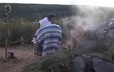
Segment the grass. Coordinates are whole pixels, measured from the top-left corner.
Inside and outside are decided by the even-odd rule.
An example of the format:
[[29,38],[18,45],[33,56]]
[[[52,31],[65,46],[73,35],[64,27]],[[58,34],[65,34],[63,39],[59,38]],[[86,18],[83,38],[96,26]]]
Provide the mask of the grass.
[[27,66],[24,67],[23,72],[71,72],[70,63],[71,62],[70,53],[68,52],[56,52],[58,53],[54,53],[43,57],[36,62]]

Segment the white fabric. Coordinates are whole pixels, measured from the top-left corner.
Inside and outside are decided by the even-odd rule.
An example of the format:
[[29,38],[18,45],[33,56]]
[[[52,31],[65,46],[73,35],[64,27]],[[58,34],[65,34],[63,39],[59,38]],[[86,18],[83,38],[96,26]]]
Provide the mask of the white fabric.
[[35,38],[33,38],[32,41],[32,42],[35,46],[37,42]]
[[40,25],[40,27],[46,26],[47,25],[52,23],[47,19],[49,18],[46,17],[44,18],[43,19],[39,21]]

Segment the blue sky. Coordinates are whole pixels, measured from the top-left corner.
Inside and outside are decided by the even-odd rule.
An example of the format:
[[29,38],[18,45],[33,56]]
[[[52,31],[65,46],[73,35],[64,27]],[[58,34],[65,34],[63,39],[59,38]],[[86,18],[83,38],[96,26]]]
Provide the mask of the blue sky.
[[98,6],[110,7],[114,7],[114,1],[112,0],[0,0],[0,3],[27,3],[40,4],[57,4],[70,5],[74,5],[72,4],[77,5],[85,5]]

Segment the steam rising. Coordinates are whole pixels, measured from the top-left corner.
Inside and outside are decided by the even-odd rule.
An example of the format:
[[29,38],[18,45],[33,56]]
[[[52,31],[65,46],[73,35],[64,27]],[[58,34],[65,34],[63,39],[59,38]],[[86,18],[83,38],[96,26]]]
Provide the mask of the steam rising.
[[72,4],[77,5],[85,5],[94,6],[107,7],[114,7],[114,3],[113,5],[114,1],[112,0],[74,0],[76,1],[72,0],[70,1],[73,1]]
[[96,29],[101,23],[102,25],[102,22],[106,21],[108,19],[113,17],[114,15],[114,9],[112,8],[101,7],[95,6],[73,6],[72,9],[73,7],[73,12],[76,12],[77,14],[77,15],[70,17],[66,17],[68,18],[63,19],[63,24],[68,24],[68,22],[73,21],[75,21],[75,25],[79,24],[80,25],[84,25],[87,30],[91,30]]

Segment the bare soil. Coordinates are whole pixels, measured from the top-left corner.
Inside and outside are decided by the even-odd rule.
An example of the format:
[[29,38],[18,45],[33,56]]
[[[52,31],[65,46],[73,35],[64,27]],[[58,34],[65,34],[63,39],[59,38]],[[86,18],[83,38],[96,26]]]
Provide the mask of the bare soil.
[[0,72],[22,72],[23,67],[27,65],[36,61],[37,61],[38,57],[39,56],[34,55],[34,47],[30,46],[21,46],[17,47],[12,47],[8,48],[8,52],[14,52],[14,56],[17,58],[10,60],[8,60],[4,58],[5,54],[5,48],[0,48]]

